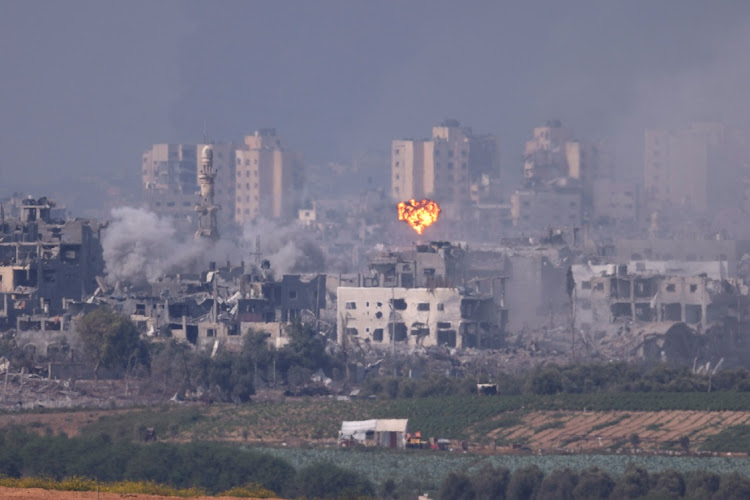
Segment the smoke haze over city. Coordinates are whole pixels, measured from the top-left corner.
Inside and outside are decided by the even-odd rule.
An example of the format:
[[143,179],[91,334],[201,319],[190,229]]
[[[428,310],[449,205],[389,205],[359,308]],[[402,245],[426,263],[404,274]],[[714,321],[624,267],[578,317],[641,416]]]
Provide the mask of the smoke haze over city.
[[[73,193],[80,184],[91,190],[91,200],[100,199],[103,180],[116,183],[127,193],[137,193],[139,153],[153,142],[198,142],[206,129],[211,139],[226,141],[265,125],[280,128],[285,138],[309,163],[350,162],[371,150],[387,153],[391,138],[425,135],[431,125],[449,116],[501,137],[503,173],[519,177],[522,142],[536,124],[557,117],[582,136],[612,144],[620,177],[640,179],[644,127],[673,126],[695,118],[720,119],[729,124],[747,125],[750,63],[744,51],[750,44],[750,4],[738,1],[628,2],[352,2],[145,2],[109,3],[75,1],[63,4],[52,2],[4,2],[0,23],[4,91],[0,95],[0,143],[5,157],[0,175],[3,191],[53,189]],[[86,205],[85,196],[74,203]]]

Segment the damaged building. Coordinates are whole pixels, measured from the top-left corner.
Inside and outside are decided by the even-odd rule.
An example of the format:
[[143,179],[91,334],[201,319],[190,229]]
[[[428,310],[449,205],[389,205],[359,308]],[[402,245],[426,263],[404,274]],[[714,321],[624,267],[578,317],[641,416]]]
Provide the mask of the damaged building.
[[700,331],[705,331],[716,322],[726,318],[732,318],[739,322],[746,320],[748,300],[747,287],[738,279],[728,277],[727,262],[703,262],[642,261],[616,265],[574,265],[572,270],[575,281],[575,324],[577,329],[584,332],[602,332],[615,323],[643,323],[682,322]]
[[417,245],[413,252],[413,259],[407,259],[402,255],[390,252],[375,259],[370,263],[370,274],[362,279],[358,287],[338,287],[337,292],[337,324],[338,342],[344,344],[350,340],[367,342],[374,346],[404,345],[425,347],[443,345],[453,348],[480,348],[498,346],[507,322],[507,311],[504,307],[504,279],[499,279],[499,285],[492,284],[492,293],[481,293],[478,288],[470,288],[463,278],[465,248],[445,242],[433,242],[426,245]]
[[95,291],[98,286],[96,278],[103,273],[104,264],[100,239],[101,226],[93,221],[76,219],[63,221],[52,218],[54,203],[43,196],[38,199],[27,198],[20,204],[20,218],[0,220],[0,308],[0,315],[7,325],[15,326],[19,317],[45,317],[58,317],[51,320],[50,329],[60,324],[60,316],[65,310],[67,301],[79,300]]
[[260,268],[242,263],[233,266],[228,262],[226,266],[218,267],[212,262],[208,270],[197,274],[179,274],[164,277],[149,290],[134,290],[128,293],[108,288],[104,282],[97,295],[89,299],[89,303],[106,304],[127,315],[134,321],[142,333],[154,338],[174,338],[201,347],[219,344],[231,348],[242,346],[242,335],[250,329],[270,334],[269,340],[277,346],[284,344],[283,326],[297,319],[319,318],[321,309],[326,307],[325,275],[285,275],[276,281],[266,262]]

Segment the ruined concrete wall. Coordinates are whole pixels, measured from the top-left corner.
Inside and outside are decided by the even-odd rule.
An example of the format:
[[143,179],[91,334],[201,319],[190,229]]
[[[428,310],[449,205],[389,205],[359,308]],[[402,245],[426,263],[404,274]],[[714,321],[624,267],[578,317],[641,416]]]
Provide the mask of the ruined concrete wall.
[[347,288],[343,287],[338,289],[338,315],[337,320],[338,342],[343,343],[347,337],[354,337],[363,341],[368,340],[374,345],[390,346],[394,334],[396,343],[406,345],[434,346],[440,344],[444,344],[454,347],[462,347],[461,331],[463,324],[461,313],[461,296],[457,289],[449,288],[426,289],[422,288]]

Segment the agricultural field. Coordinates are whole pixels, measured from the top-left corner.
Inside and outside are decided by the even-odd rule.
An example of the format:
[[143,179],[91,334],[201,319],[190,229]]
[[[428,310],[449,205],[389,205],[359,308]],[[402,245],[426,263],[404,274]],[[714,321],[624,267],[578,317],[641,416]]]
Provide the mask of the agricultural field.
[[[125,497],[132,500],[183,500],[182,497],[149,495],[141,494],[130,494],[124,495],[120,493],[113,493],[90,491],[68,491],[50,490],[35,488],[14,488],[0,487],[0,498],[18,500],[121,500]],[[193,497],[193,500],[215,500],[216,497]],[[237,497],[220,497],[224,500],[231,500]]]
[[[687,438],[685,451],[702,448],[706,439],[725,429],[750,424],[750,412],[734,411],[707,412],[703,411],[673,410],[675,411],[635,412],[612,411],[602,412],[564,411],[560,412],[540,411],[520,415],[513,419],[506,416],[494,421],[500,426],[485,434],[499,444],[523,443],[532,449],[559,449],[576,450],[617,449],[631,446],[630,439],[634,434],[638,436],[638,448],[648,450],[678,449],[681,439]],[[493,427],[491,420],[480,423],[484,429]]]
[[699,470],[707,470],[719,474],[737,472],[750,477],[750,457],[705,457],[599,454],[549,455],[488,455],[454,452],[411,450],[400,452],[371,449],[364,450],[332,448],[328,449],[314,448],[273,448],[263,447],[256,450],[281,458],[296,467],[303,467],[318,462],[345,464],[347,469],[361,474],[376,484],[381,484],[390,478],[402,485],[417,481],[425,486],[438,484],[451,472],[475,473],[487,464],[497,467],[505,467],[512,471],[531,465],[536,465],[545,473],[565,468],[580,471],[596,466],[612,476],[620,476],[631,463],[644,466],[650,473],[668,470],[676,470],[682,473]]
[[[718,443],[711,437],[725,430],[750,425],[750,393],[717,392],[713,393],[637,393],[536,396],[456,397],[338,401],[330,398],[315,398],[233,405],[175,405],[144,409],[49,412],[0,415],[0,427],[19,425],[39,433],[89,436],[107,434],[113,439],[140,440],[146,428],[154,428],[159,440],[188,441],[203,440],[298,446],[307,444],[334,446],[341,421],[377,418],[409,418],[409,429],[422,431],[422,435],[468,441],[487,450],[498,451],[515,442],[536,450],[564,448],[570,451],[605,451],[609,448],[627,448],[631,434],[638,434],[640,449],[660,451],[679,450],[678,441],[687,437],[690,451],[702,450],[705,443]],[[740,445],[750,451],[750,436],[743,436]],[[719,447],[712,450],[728,451]]]

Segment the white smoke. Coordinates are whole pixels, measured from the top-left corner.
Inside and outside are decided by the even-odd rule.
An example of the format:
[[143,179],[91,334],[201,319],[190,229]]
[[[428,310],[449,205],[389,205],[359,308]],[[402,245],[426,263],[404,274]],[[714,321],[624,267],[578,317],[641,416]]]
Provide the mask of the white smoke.
[[281,225],[268,220],[261,220],[245,226],[239,238],[226,237],[215,243],[193,238],[191,231],[179,231],[172,218],[162,217],[146,209],[119,207],[112,210],[112,220],[103,234],[102,243],[107,278],[109,282],[125,281],[135,284],[153,283],[167,274],[178,272],[197,272],[206,269],[208,262],[213,261],[220,264],[228,260],[237,264],[242,260],[248,260],[255,249],[256,237],[260,236],[262,258],[270,261],[273,270],[277,276],[292,273],[325,272],[325,257],[321,249],[295,225]]
[[292,225],[283,226],[264,218],[244,226],[241,241],[242,246],[249,252],[254,251],[256,239],[260,237],[262,258],[269,260],[271,267],[277,275],[293,273],[318,272],[325,272],[325,257],[321,249],[313,241],[306,237],[299,227]]
[[170,219],[161,217],[147,210],[128,207],[120,207],[112,210],[112,221],[103,234],[102,243],[106,274],[109,281],[127,281],[136,284],[152,283],[166,274],[182,268],[200,259],[207,249],[206,242],[190,238],[180,239],[173,223]]

